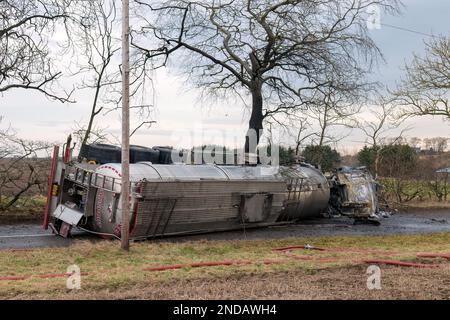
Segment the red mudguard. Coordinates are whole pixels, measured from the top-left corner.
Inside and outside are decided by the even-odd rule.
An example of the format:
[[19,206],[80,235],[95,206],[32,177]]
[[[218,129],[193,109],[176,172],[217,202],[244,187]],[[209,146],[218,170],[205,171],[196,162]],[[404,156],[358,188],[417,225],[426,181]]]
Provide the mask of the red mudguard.
[[52,190],[55,177],[56,170],[58,158],[59,147],[55,145],[53,151],[52,161],[48,182],[47,195],[47,199],[45,209],[43,227],[46,231],[48,229],[50,209],[53,196],[52,194]]

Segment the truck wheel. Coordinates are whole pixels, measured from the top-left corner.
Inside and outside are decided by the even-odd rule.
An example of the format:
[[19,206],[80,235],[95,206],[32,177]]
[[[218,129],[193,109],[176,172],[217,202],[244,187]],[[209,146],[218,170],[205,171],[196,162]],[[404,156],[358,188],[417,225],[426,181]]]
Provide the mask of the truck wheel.
[[121,163],[121,149],[117,146],[106,144],[92,144],[90,145],[86,145],[81,148],[80,152],[80,156],[84,158],[88,161],[94,161],[98,164],[113,163]]
[[173,164],[172,157],[172,155],[173,149],[172,149],[168,147],[161,147],[157,146],[159,147],[153,147],[153,149],[159,152],[159,158],[158,163],[161,164]]
[[157,150],[141,146],[133,145],[131,146],[130,147],[130,162],[133,163],[148,161],[153,163],[156,164],[159,162],[160,152]]

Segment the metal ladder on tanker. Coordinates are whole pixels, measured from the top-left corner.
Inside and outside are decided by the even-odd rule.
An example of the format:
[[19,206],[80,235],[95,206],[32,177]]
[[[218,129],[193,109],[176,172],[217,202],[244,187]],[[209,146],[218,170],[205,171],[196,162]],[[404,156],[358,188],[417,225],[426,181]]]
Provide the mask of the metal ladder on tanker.
[[177,202],[177,198],[156,198],[152,199],[147,199],[138,203],[137,214],[137,224],[132,236],[138,238],[154,239],[158,236],[163,236],[165,233],[171,218]]

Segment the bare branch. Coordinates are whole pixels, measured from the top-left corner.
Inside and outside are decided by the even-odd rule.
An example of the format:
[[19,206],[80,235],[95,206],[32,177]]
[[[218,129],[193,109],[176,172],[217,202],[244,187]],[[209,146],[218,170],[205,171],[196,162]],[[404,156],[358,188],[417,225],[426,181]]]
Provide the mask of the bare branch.
[[406,77],[400,84],[392,94],[395,102],[402,107],[400,112],[396,115],[399,117],[406,117],[428,115],[442,116],[450,120],[449,90],[450,92],[450,36],[437,38],[426,44],[426,52],[424,57],[415,55],[411,63],[405,66],[406,73]]
[[57,26],[63,26],[70,18],[67,9],[71,0],[41,0],[29,1],[9,0],[0,2],[0,93],[16,89],[26,89],[41,92],[49,98],[63,102],[74,102],[71,97],[73,91],[58,93],[54,87],[61,75],[61,71],[56,71],[50,53],[49,42]]
[[[379,49],[367,34],[366,9],[373,3],[391,12],[398,10],[398,1],[382,0],[378,1],[364,0],[325,1],[315,0],[286,0],[268,1],[262,0],[210,1],[169,0],[161,1],[138,0],[140,16],[146,23],[133,32],[133,46],[142,52],[140,59],[142,67],[150,60],[158,66],[166,66],[171,61],[177,61],[173,67],[185,74],[194,85],[210,94],[237,95],[251,99],[252,110],[249,122],[249,129],[262,130],[265,117],[273,118],[278,113],[293,113],[307,108],[315,98],[317,90],[332,86],[334,90],[340,90],[349,95],[372,87],[365,79],[380,55]],[[158,43],[155,49],[149,48],[149,43]]]

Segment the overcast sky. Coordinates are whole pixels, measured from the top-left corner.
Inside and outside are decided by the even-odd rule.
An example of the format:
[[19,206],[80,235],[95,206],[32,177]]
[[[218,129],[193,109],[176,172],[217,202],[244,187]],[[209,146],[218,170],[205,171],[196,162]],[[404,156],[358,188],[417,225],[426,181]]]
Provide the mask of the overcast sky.
[[[149,146],[160,145],[188,146],[192,144],[207,143],[221,143],[241,145],[248,121],[249,113],[244,111],[238,100],[220,104],[199,101],[197,90],[187,90],[182,80],[162,69],[154,75],[157,92],[154,119],[158,122],[149,130],[142,130],[132,138],[132,143]],[[412,52],[423,53],[425,35],[399,30],[385,25],[390,25],[415,30],[420,33],[449,35],[450,29],[450,0],[404,0],[405,8],[403,14],[395,17],[381,16],[381,29],[370,30],[371,35],[383,52],[386,62],[380,66],[374,76],[384,84],[393,85],[402,75],[401,67],[407,62],[411,60]],[[0,99],[0,114],[3,118],[1,125],[3,127],[10,124],[19,131],[22,138],[62,141],[73,130],[75,122],[86,122],[90,111],[90,101],[92,94],[86,91],[76,95],[76,104],[62,104],[47,99],[41,95],[31,91],[18,90],[5,93]],[[450,138],[450,122],[444,122],[441,118],[424,117],[414,119],[407,124],[414,126],[406,135],[420,137],[445,136]],[[354,130],[339,146],[340,151],[352,152],[363,144],[364,138],[359,131]],[[108,131],[120,137],[120,117],[116,112],[100,119],[101,127],[108,127]],[[200,140],[201,133],[210,130],[202,136],[216,137],[213,141]],[[197,135],[196,140],[192,142],[192,135]]]

